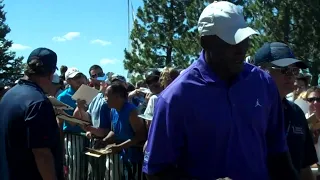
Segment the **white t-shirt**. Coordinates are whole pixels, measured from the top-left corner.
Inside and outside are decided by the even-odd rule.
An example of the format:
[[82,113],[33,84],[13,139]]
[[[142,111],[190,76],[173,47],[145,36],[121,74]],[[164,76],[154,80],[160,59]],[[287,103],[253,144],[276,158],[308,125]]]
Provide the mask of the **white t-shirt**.
[[154,114],[154,110],[157,98],[158,98],[158,95],[152,95],[149,100],[145,111],[143,115],[139,115],[139,117],[140,117],[147,120],[152,120],[153,114]]

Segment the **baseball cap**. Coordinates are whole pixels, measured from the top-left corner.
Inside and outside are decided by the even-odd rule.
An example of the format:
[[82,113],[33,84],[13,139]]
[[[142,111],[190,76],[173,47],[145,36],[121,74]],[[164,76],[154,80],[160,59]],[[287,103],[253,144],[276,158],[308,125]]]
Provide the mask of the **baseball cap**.
[[58,69],[56,65],[57,65],[57,54],[53,51],[47,48],[45,48],[41,47],[36,49],[31,52],[27,60],[27,64],[28,64],[33,60],[39,60],[42,64],[42,68],[43,66],[44,70],[50,71],[54,71]]
[[291,49],[286,44],[279,42],[273,42],[269,43],[269,42],[263,45],[260,49],[258,49],[254,57],[254,64],[257,65],[261,65],[266,63],[270,63],[273,65],[280,67],[286,67],[293,64],[302,69],[304,69],[308,68],[308,65],[304,62],[300,60],[296,59]]
[[112,74],[111,81],[112,82],[113,82],[117,80],[124,82],[126,82],[126,81],[125,77],[120,75],[114,74],[113,76]]
[[157,69],[153,69],[155,70],[151,70],[147,72],[145,76],[145,80],[146,84],[152,84],[150,83],[155,82],[159,81],[161,74],[161,72]]
[[68,69],[65,74],[65,78],[66,80],[74,78],[77,74],[81,73],[77,68],[71,67],[73,68],[68,68]]
[[58,74],[56,72],[53,76],[52,83],[57,84],[61,83],[60,82],[60,78]]
[[226,1],[218,1],[220,2],[215,1],[207,6],[202,12],[198,21],[198,30],[201,36],[206,36],[215,35],[227,43],[233,45],[237,44],[241,42],[250,36],[256,34],[260,34],[248,26],[244,18],[243,14],[242,7]]

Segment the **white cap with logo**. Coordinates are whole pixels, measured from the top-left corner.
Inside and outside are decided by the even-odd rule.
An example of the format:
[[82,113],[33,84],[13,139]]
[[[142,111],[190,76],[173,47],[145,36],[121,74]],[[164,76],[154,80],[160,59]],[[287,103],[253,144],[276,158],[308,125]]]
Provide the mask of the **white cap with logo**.
[[73,67],[74,68],[68,68],[68,69],[65,74],[65,79],[67,80],[73,78],[78,74],[81,73],[78,69]]
[[233,45],[237,44],[241,42],[245,39],[252,35],[260,34],[248,26],[244,18],[243,14],[242,7],[226,1],[218,1],[220,2],[215,1],[207,6],[202,12],[198,21],[198,30],[201,36],[206,36],[215,35],[227,43]]

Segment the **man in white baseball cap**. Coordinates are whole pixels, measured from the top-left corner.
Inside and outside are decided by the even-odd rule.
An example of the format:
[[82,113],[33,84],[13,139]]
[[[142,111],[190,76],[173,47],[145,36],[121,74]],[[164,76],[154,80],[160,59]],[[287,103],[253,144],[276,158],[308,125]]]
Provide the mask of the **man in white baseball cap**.
[[248,26],[243,16],[242,6],[237,6],[231,3],[224,1],[218,1],[220,2],[215,1],[206,7],[201,14],[198,23],[198,29],[201,36],[209,36],[216,35],[225,42],[231,45],[239,44],[250,36],[258,33],[254,30]]
[[[63,119],[59,119],[59,126],[62,127],[64,136],[64,142],[68,142],[65,145],[66,153],[66,166],[70,167],[68,176],[72,179],[77,178],[72,173],[76,169],[81,171],[82,167],[80,166],[86,162],[81,153],[84,144],[82,143],[84,140],[86,138],[78,135],[85,132],[79,125],[72,123]],[[72,97],[82,84],[86,84],[87,80],[84,74],[80,72],[77,68],[72,67],[68,69],[65,73],[65,79],[68,83],[69,87],[64,90],[57,98],[60,101],[70,106],[75,109],[77,107],[76,102]],[[67,110],[65,111],[68,115],[73,116],[73,110]],[[72,141],[72,139],[80,139],[76,142]],[[81,174],[79,179],[84,179]],[[70,166],[73,162],[76,166]],[[79,162],[77,163],[74,162]]]
[[247,26],[241,7],[226,1],[220,1],[209,4],[203,11],[198,22],[198,28],[201,38],[201,45],[203,49],[198,60],[191,65],[158,96],[148,137],[148,142],[145,151],[143,171],[147,174],[148,180],[191,179],[208,180],[228,177],[235,180],[250,179],[268,180],[273,179],[297,179],[289,157],[283,123],[282,105],[277,88],[269,74],[251,64],[245,63],[245,56],[249,46],[249,36],[259,33]]

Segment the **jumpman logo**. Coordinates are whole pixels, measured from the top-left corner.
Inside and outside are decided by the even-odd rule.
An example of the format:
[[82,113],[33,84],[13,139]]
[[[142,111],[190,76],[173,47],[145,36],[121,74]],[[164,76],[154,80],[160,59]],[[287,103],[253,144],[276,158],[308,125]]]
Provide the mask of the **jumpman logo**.
[[259,99],[257,99],[255,107],[259,107],[257,106],[261,107],[262,107],[262,106],[259,101]]

